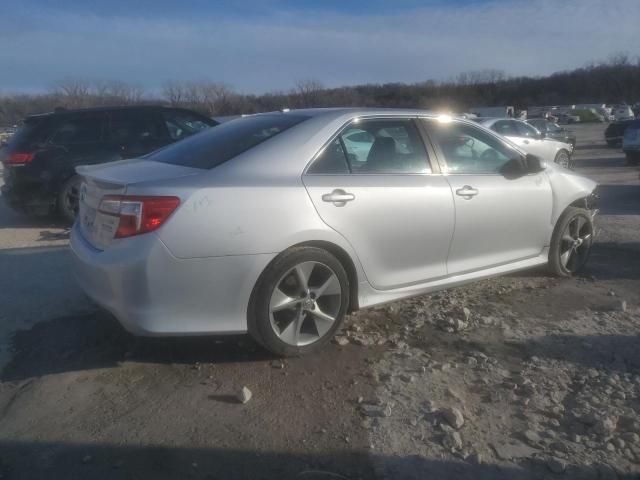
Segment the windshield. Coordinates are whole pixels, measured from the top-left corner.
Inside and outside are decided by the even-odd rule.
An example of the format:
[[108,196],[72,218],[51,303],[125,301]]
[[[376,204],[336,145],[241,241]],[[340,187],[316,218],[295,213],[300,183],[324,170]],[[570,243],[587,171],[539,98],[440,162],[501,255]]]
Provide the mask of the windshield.
[[159,162],[204,169],[211,169],[260,144],[309,118],[310,117],[300,115],[266,114],[241,118],[221,125],[193,136],[150,154],[146,158]]

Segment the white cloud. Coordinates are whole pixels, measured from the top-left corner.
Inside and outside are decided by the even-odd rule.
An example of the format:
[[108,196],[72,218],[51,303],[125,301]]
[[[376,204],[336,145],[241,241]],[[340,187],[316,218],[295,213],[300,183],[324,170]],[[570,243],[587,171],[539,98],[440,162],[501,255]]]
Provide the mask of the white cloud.
[[613,52],[625,51],[637,56],[637,20],[640,16],[640,2],[636,0],[518,0],[509,2],[499,1],[455,7],[443,6],[401,11],[391,15],[362,15],[354,16],[316,12],[277,12],[264,18],[214,17],[208,15],[194,20],[120,17],[101,18],[89,15],[23,10],[0,21],[0,88],[22,89],[43,88],[63,77],[122,79],[154,89],[169,79],[208,79],[225,82],[245,91],[257,92],[290,87],[296,79],[314,77],[328,85],[397,81],[412,82],[430,79],[445,79],[463,71],[491,68],[501,69],[512,75],[540,75],[580,66],[589,61],[605,58]]

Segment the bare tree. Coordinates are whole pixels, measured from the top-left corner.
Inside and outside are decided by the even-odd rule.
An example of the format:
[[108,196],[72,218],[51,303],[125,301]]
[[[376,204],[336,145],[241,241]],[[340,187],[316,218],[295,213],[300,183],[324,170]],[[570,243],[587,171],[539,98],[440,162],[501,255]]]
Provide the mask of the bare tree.
[[296,82],[292,93],[296,100],[296,106],[303,107],[315,107],[320,106],[320,102],[321,94],[324,88],[321,82],[315,79],[301,79]]

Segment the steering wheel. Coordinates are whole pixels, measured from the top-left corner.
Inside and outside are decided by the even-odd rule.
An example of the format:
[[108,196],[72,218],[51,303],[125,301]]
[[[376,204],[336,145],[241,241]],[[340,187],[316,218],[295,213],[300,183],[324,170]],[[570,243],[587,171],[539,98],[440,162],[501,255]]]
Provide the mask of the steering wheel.
[[480,154],[480,159],[487,162],[495,162],[499,160],[498,154],[494,149],[490,148],[486,149],[488,150],[483,151],[481,155]]

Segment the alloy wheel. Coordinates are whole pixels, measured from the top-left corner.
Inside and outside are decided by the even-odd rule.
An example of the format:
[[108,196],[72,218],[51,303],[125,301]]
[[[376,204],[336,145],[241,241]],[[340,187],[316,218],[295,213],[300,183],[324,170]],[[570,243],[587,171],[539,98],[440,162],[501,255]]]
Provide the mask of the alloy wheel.
[[560,152],[556,160],[559,165],[563,167],[568,169],[569,167],[569,156],[564,152]]
[[577,215],[569,221],[561,238],[560,257],[560,262],[567,271],[573,273],[579,270],[585,263],[588,257],[593,237],[592,224],[581,215]]
[[73,181],[67,185],[62,198],[63,204],[63,208],[70,218],[74,218],[78,213],[79,208],[80,186],[81,181],[77,180],[78,181]]
[[269,310],[269,315],[272,329],[280,340],[289,345],[298,347],[312,344],[325,336],[331,329],[338,317],[342,302],[342,290],[339,279],[333,270],[325,264],[314,261],[308,261],[296,265],[284,274],[277,283],[271,295]]

